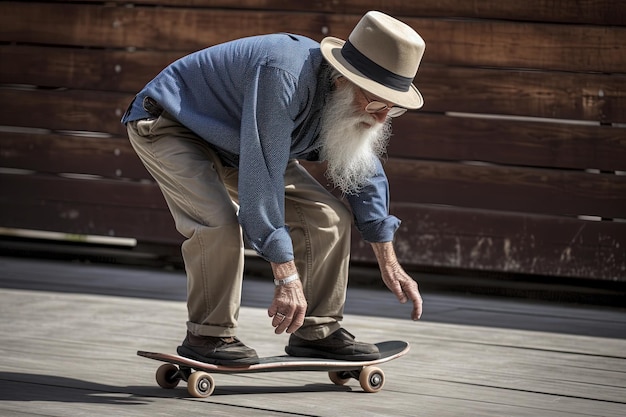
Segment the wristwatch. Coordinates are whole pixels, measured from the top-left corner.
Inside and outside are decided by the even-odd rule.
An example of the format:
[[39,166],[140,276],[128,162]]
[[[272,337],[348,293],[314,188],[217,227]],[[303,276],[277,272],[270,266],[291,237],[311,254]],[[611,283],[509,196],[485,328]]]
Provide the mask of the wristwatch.
[[299,279],[297,272],[296,274],[291,275],[283,279],[274,279],[274,284],[277,286],[285,285],[290,283]]

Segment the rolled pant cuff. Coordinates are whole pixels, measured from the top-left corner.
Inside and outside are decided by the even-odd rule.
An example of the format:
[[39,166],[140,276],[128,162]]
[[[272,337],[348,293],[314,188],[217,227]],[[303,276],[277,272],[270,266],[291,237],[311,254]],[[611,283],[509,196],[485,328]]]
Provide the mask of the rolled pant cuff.
[[338,322],[334,322],[321,325],[318,324],[313,326],[301,328],[295,332],[296,336],[303,339],[308,340],[317,340],[325,338],[340,328],[341,326]]
[[187,322],[187,329],[193,334],[199,336],[224,337],[233,337],[237,335],[237,330],[236,328],[196,324],[198,323]]

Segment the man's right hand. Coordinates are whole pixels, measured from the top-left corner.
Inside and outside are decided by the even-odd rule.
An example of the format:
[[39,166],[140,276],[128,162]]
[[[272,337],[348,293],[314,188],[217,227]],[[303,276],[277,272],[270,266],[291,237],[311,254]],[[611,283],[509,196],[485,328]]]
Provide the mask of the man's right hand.
[[278,285],[275,289],[273,302],[268,310],[269,317],[272,317],[272,326],[275,327],[275,333],[280,334],[284,332],[290,333],[294,332],[303,325],[307,307],[307,302],[304,295],[301,281],[299,279],[284,285]]
[[[291,334],[303,325],[307,307],[307,302],[305,298],[301,281],[299,279],[283,285],[276,286],[273,301],[268,310],[269,317],[272,317],[272,325],[275,329],[275,334],[280,334],[286,331]],[[294,261],[290,261],[283,263],[278,263],[270,262],[275,279],[280,280],[295,275],[297,276],[298,272]]]

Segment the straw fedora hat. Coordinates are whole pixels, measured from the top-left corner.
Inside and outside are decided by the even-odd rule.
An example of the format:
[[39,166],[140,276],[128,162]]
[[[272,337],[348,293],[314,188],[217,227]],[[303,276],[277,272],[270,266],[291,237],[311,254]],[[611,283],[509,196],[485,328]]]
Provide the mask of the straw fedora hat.
[[424,103],[421,93],[412,83],[425,50],[425,42],[412,28],[396,19],[378,11],[370,11],[364,15],[350,34],[347,42],[334,37],[325,37],[321,43],[321,51],[326,60],[345,77],[358,86],[376,96],[402,107],[413,109],[421,108]]

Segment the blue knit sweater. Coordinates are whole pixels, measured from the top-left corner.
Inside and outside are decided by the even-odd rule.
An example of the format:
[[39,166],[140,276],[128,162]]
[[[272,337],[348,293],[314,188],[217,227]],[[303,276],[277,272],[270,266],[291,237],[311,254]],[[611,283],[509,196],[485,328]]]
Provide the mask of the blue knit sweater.
[[[239,167],[239,221],[250,246],[267,260],[279,263],[293,260],[293,246],[284,221],[284,173],[289,159],[316,160],[321,111],[330,88],[330,78],[321,75],[324,61],[318,43],[305,37],[288,34],[275,34],[240,39],[211,47],[186,56],[169,65],[140,91],[122,119],[122,123],[151,117],[142,107],[143,98],[148,96],[154,99],[171,115],[214,147],[226,165]],[[388,181],[380,163],[377,173],[358,195],[347,196],[355,218],[355,223],[365,241],[376,242],[391,241],[400,221],[388,213],[389,197]]]

